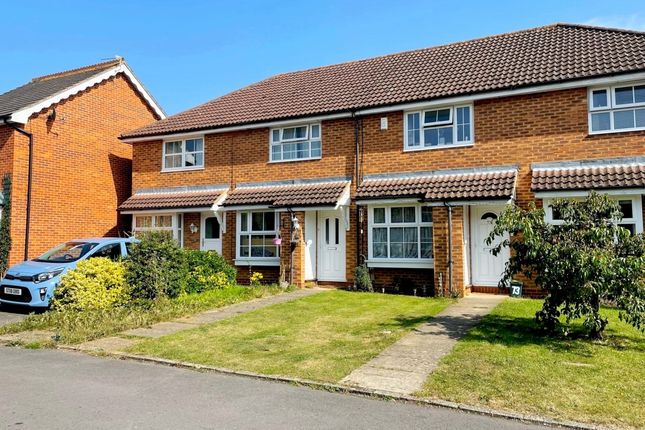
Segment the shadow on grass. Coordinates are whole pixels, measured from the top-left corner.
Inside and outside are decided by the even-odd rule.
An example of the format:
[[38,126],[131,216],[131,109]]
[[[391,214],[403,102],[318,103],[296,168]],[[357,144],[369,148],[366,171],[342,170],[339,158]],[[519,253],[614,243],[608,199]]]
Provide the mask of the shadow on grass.
[[487,315],[478,326],[472,329],[464,339],[474,341],[482,341],[494,344],[501,344],[508,347],[532,345],[538,345],[546,347],[552,351],[573,353],[584,356],[592,355],[591,347],[605,347],[615,350],[645,352],[645,341],[632,336],[621,334],[611,329],[611,325],[605,332],[605,341],[593,341],[586,338],[580,324],[572,324],[570,332],[567,336],[563,334],[547,335],[540,330],[534,318],[514,316]]

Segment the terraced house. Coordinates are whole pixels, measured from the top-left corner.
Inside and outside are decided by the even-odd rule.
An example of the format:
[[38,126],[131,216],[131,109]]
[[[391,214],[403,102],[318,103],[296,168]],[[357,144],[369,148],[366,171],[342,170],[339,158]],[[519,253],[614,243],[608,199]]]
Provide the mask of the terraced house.
[[[621,202],[624,226],[635,233],[644,231],[642,195],[645,190],[645,33],[567,24],[558,24],[502,35],[273,76],[189,110],[122,135],[123,140],[133,145],[133,195],[119,209],[133,217],[134,231],[169,230],[185,247],[217,250],[238,266],[242,282],[253,271],[261,271],[268,280],[281,277],[300,286],[310,282],[333,285],[352,284],[354,268],[365,261],[377,287],[394,286],[441,294],[475,291],[495,292],[508,254],[492,255],[485,241],[495,220],[508,202],[544,204],[549,221],[559,222],[547,205],[552,198],[583,196],[591,189],[602,190]],[[539,293],[527,284],[527,294]]]
[[119,57],[113,60],[35,78],[26,84],[0,95],[0,183],[6,176],[11,178],[11,211],[4,210],[4,192],[0,192],[0,215],[10,217],[10,233],[12,248],[9,257],[10,264],[36,257],[57,244],[80,237],[115,236],[129,229],[129,219],[120,219],[116,208],[131,194],[131,170],[132,148],[118,139],[123,130],[139,127],[165,117],[164,112],[134,74],[123,58]]

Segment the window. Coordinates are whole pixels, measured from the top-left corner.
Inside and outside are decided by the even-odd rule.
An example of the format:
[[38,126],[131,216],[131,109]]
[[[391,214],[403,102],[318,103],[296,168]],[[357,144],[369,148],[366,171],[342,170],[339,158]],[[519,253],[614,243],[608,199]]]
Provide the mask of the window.
[[279,128],[272,129],[270,133],[270,161],[288,161],[312,159],[317,159],[321,158],[321,124],[311,124],[291,127]]
[[589,129],[590,133],[602,133],[645,129],[645,84],[640,85],[620,86],[614,87],[593,89],[589,91]]
[[278,229],[279,218],[275,212],[271,211],[263,211],[259,212],[238,212],[238,258],[265,259],[277,259],[279,256],[279,247],[273,242],[276,237]]
[[433,256],[432,227],[432,208],[427,206],[410,205],[404,206],[372,207],[369,211],[369,247],[369,260],[401,260],[421,262],[431,260]]
[[183,222],[183,218],[182,214],[144,214],[140,215],[134,215],[133,226],[134,235],[141,232],[160,231],[165,231],[171,234],[176,241],[182,246],[182,239],[183,232],[181,227]]
[[193,138],[183,140],[167,141],[163,143],[163,170],[167,171],[187,169],[192,169],[203,168],[204,164],[204,142],[203,138]]
[[[618,202],[623,218],[618,224],[618,225],[627,229],[633,234],[639,233],[643,232],[642,209],[642,203],[641,196],[609,196]],[[547,222],[554,224],[561,224],[564,222],[561,214],[552,207],[552,199],[544,200],[545,214]],[[583,197],[572,197],[572,199],[580,199]]]
[[121,243],[115,243],[109,244],[104,246],[96,251],[89,258],[94,258],[99,257],[108,258],[114,261],[118,260],[122,257],[121,252]]
[[455,107],[443,107],[424,111],[407,113],[405,123],[405,150],[413,150],[439,148],[454,145],[463,145],[472,143],[473,127],[472,106],[457,106]]

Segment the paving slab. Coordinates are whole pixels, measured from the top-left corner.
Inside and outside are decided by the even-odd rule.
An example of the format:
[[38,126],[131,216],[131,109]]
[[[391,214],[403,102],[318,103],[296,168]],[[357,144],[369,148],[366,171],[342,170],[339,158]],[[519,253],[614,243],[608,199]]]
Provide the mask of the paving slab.
[[25,331],[16,333],[8,334],[0,336],[0,344],[27,344],[37,342],[45,342],[52,341],[55,334],[54,332],[41,330],[34,330],[32,331]]
[[173,321],[157,323],[149,327],[137,328],[123,332],[122,335],[149,338],[157,338],[218,321],[246,313],[261,309],[265,307],[294,300],[312,295],[325,290],[317,288],[297,290],[293,292],[280,294],[257,299],[199,313],[192,316],[178,319]]
[[428,376],[437,366],[440,360],[451,351],[455,344],[485,315],[506,298],[505,296],[474,293],[449,306],[429,321],[419,326],[364,365],[356,369],[340,382],[344,384],[357,387],[405,395],[411,394],[421,389]]

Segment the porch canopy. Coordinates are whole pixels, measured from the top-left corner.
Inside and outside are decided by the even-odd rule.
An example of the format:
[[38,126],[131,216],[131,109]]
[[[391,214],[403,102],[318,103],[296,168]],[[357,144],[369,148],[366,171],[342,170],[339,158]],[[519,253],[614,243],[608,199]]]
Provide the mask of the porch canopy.
[[167,210],[175,212],[185,212],[205,210],[217,210],[218,205],[226,196],[229,187],[222,185],[214,185],[212,186],[203,186],[181,187],[146,189],[139,190],[132,196],[119,206],[118,210],[124,213],[151,211]]
[[498,201],[507,202],[514,198],[517,173],[517,166],[507,166],[453,170],[442,170],[425,172],[395,173],[366,176],[357,190],[356,198],[360,204],[367,204],[371,201],[381,202],[385,200],[416,199],[423,202],[454,202],[485,201],[489,202]]
[[640,194],[645,193],[645,157],[625,157],[619,158],[571,161],[547,163],[532,163],[532,183],[531,187],[537,197],[554,196],[579,192],[585,193],[591,190],[603,190],[611,193],[622,189],[625,193]]
[[298,180],[281,181],[261,183],[239,184],[235,189],[230,191],[222,204],[222,208],[230,208],[234,210],[245,208],[287,208],[295,210],[300,209],[307,209],[311,210],[315,208],[328,209],[338,209],[342,207],[346,207],[349,203],[350,181],[345,178],[328,178],[330,179]]

